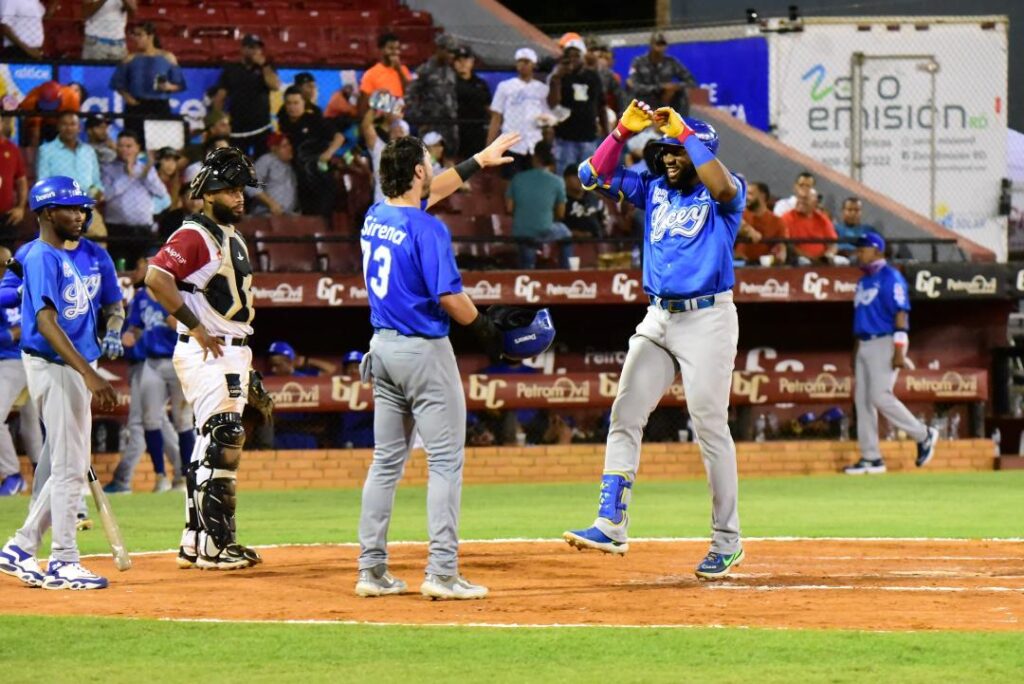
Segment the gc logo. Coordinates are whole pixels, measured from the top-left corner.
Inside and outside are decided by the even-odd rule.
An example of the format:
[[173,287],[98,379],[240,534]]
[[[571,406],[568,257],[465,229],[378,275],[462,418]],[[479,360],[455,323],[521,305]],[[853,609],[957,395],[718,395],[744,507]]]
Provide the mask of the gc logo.
[[333,279],[327,277],[323,277],[318,280],[316,291],[317,298],[326,302],[331,306],[340,306],[343,302],[342,294],[344,291],[344,285],[334,283]]
[[805,274],[803,282],[803,289],[805,293],[810,294],[817,300],[821,300],[826,299],[828,295],[826,289],[831,279],[821,276],[816,272],[811,271]]
[[535,303],[541,298],[537,295],[537,291],[540,287],[541,283],[532,279],[526,275],[521,275],[516,278],[514,289],[515,296],[523,298],[528,302]]
[[621,296],[624,301],[631,302],[637,300],[637,293],[633,290],[639,286],[638,280],[630,278],[626,273],[616,273],[613,277],[611,290],[613,294]]
[[488,380],[488,375],[469,375],[469,387],[468,398],[472,401],[483,401],[487,409],[497,409],[504,405],[504,400],[497,397],[498,390],[506,387],[507,382],[503,380]]
[[922,270],[917,273],[915,281],[915,286],[916,290],[925,294],[930,298],[936,298],[941,295],[937,288],[942,281],[942,277],[938,276],[933,276],[928,270]]

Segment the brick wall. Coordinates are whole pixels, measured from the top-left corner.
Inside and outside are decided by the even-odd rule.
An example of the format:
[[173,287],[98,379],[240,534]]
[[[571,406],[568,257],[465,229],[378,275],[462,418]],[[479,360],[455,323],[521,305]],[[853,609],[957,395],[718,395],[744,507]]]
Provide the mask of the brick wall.
[[[489,483],[591,481],[597,477],[603,466],[604,445],[569,445],[559,446],[469,448],[466,455],[465,479],[466,483]],[[262,451],[244,453],[239,483],[243,489],[274,489],[360,487],[372,457],[372,450],[316,450],[312,451]],[[856,442],[810,441],[738,443],[738,466],[741,477],[756,477],[836,473],[857,459]],[[691,443],[645,444],[641,464],[641,476],[645,479],[671,479],[704,478],[704,471],[697,446]],[[929,470],[981,471],[994,469],[993,445],[987,438],[940,442]],[[882,450],[890,471],[914,470],[915,445],[910,442],[882,442]],[[425,483],[426,464],[423,452],[415,452],[407,465],[404,482],[409,484]],[[117,454],[99,454],[94,457],[94,466],[102,482],[108,482],[117,461]],[[147,491],[153,487],[153,472],[145,457],[137,468],[133,485],[136,490]]]

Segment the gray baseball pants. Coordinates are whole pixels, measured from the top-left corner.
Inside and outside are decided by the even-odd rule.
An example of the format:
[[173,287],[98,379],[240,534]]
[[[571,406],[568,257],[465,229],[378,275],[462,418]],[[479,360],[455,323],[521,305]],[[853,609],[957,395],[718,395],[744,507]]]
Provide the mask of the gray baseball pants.
[[[27,386],[27,380],[24,364],[21,358],[0,361],[0,480],[6,477],[20,472],[20,466],[10,431],[6,423],[7,418],[14,404]],[[20,409],[19,420],[19,432],[28,455],[32,463],[38,463],[42,442],[42,436],[37,409],[31,401],[27,401]]]
[[52,470],[32,504],[25,522],[15,535],[15,543],[36,556],[44,534],[52,526],[51,559],[78,563],[79,555],[76,538],[76,514],[90,462],[91,395],[81,375],[67,366],[51,363],[41,358],[23,355],[30,394],[39,409],[46,432],[41,461],[48,460]]
[[928,437],[928,427],[918,420],[895,395],[893,390],[899,371],[892,366],[894,350],[893,337],[887,336],[859,342],[855,363],[855,403],[857,415],[857,436],[862,459],[874,461],[882,459],[879,443],[878,415],[879,411],[896,428],[902,430],[916,442],[922,441]]
[[464,458],[466,407],[461,378],[451,344],[447,338],[431,339],[403,336],[391,330],[381,330],[374,335],[361,369],[364,381],[372,376],[374,384],[374,455],[363,490],[359,532],[361,550],[358,562],[359,569],[367,569],[388,561],[387,538],[396,489],[409,456],[414,427],[422,439],[427,455],[428,478],[427,509],[429,543],[426,573],[454,576],[458,570],[458,531]]
[[[728,425],[728,413],[732,376],[738,341],[738,318],[731,292],[717,295],[715,304],[708,308],[673,314],[652,305],[630,341],[611,414],[611,422],[606,449],[605,472],[622,474],[631,481],[635,480],[639,466],[643,431],[650,415],[680,372],[686,399],[708,478],[712,502],[712,552],[728,555],[740,550],[740,531],[738,509],[738,483],[735,446]],[[628,516],[618,525],[599,517],[594,523],[604,534],[617,541],[625,542],[628,538]]]

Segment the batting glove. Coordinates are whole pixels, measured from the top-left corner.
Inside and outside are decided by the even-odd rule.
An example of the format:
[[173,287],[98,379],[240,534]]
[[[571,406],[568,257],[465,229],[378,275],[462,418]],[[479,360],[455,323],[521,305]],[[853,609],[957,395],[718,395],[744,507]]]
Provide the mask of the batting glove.
[[20,279],[23,280],[24,276],[22,264],[16,259],[12,257],[6,261],[6,268],[10,271]]
[[649,126],[653,121],[653,113],[650,107],[646,104],[640,101],[634,99],[623,113],[616,127],[616,131],[620,139],[624,139],[641,132]]
[[121,340],[120,333],[111,330],[107,332],[101,343],[101,353],[108,359],[113,360],[121,357],[124,353],[124,348]]
[[666,137],[677,138],[682,141],[693,134],[693,130],[687,125],[680,114],[670,107],[662,107],[654,112],[654,119],[659,129]]

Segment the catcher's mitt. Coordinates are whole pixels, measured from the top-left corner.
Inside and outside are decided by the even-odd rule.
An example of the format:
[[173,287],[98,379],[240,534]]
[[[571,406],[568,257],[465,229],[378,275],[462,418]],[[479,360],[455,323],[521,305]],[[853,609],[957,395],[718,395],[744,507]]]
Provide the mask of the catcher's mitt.
[[274,403],[273,399],[263,386],[261,373],[250,369],[248,395],[242,418],[247,437],[252,435],[253,431],[267,424],[272,424]]

